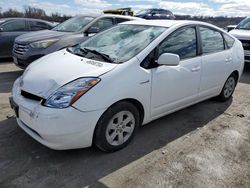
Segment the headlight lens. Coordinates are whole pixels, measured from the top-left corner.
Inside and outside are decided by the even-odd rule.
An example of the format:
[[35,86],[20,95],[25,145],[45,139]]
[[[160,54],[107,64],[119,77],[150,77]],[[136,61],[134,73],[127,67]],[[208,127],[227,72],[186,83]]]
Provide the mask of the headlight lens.
[[63,86],[50,95],[49,97],[44,103],[45,106],[55,108],[64,108],[68,107],[74,103],[76,101],[84,94],[99,82],[101,80],[98,78],[80,78],[67,84]]
[[59,40],[60,39],[48,39],[50,40],[46,40],[34,42],[29,45],[33,48],[47,48],[48,47]]

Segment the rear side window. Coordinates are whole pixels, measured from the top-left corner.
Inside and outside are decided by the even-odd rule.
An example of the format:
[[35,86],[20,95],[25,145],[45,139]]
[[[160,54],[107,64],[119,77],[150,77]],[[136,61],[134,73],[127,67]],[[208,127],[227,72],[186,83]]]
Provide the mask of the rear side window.
[[171,53],[176,54],[180,56],[180,59],[184,59],[191,58],[195,57],[197,53],[197,45],[196,34],[196,30],[194,27],[190,27],[188,28],[182,28],[176,31],[168,37],[160,44],[159,49],[159,55],[161,55],[163,53]]
[[39,30],[48,29],[48,25],[42,22],[33,21],[29,21],[30,27],[31,30],[34,31]]
[[158,14],[161,13],[157,10],[153,10],[152,9],[151,14]]
[[131,21],[128,19],[120,18],[116,18],[117,25],[119,23],[121,23],[127,21]]
[[10,21],[5,24],[4,23],[1,27],[3,31],[8,32],[24,31],[28,31],[27,30],[26,24],[24,20],[17,20],[13,21]]
[[202,46],[203,54],[206,54],[219,52],[224,50],[225,49],[224,45],[224,41],[222,36],[220,32],[209,28],[204,27],[200,27],[201,38],[202,42]]
[[235,40],[231,37],[228,35],[224,33],[223,34],[226,44],[227,48],[230,49],[233,45]]

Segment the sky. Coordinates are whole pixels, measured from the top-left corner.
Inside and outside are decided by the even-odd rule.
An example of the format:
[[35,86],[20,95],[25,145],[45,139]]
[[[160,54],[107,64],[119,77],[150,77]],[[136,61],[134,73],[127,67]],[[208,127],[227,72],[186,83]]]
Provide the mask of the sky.
[[43,9],[49,14],[53,12],[57,12],[63,14],[74,16],[74,15],[92,12],[99,12],[106,9],[112,9],[124,7],[131,7],[136,12],[143,9],[152,8],[162,8],[170,10],[175,14],[183,14],[203,16],[250,16],[250,0],[119,0],[115,1],[111,0],[0,0],[0,6],[2,11],[7,9],[12,8],[22,11],[24,6],[31,6]]

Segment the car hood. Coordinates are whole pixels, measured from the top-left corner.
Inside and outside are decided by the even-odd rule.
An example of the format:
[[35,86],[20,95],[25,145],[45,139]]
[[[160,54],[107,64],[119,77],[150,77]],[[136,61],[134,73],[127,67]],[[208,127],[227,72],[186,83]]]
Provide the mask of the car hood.
[[73,33],[64,32],[60,32],[51,30],[43,30],[41,31],[29,32],[29,33],[21,35],[22,36],[17,37],[15,41],[19,43],[29,43],[33,42],[47,39],[56,38],[69,35]]
[[50,54],[41,58],[34,62],[29,66],[27,68],[24,72],[21,78],[20,85],[21,90],[23,90],[32,94],[39,96],[43,98],[47,98],[51,94],[57,89],[66,84],[78,78],[85,77],[98,77],[110,71],[115,68],[117,64],[106,63],[94,60],[87,59],[73,54],[64,49],[60,51]]
[[231,30],[230,33],[232,35],[239,39],[246,39],[250,40],[250,30],[245,30],[237,29],[233,29],[235,30]]

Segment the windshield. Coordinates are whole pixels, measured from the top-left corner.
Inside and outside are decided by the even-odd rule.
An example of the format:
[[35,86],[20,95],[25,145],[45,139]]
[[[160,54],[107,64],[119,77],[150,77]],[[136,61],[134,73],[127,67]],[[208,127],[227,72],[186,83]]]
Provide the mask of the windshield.
[[151,11],[149,10],[145,9],[147,10],[142,10],[135,14],[138,15],[142,15],[147,14]]
[[72,18],[63,22],[52,29],[52,30],[56,31],[67,32],[76,32],[80,31],[80,30],[94,19],[93,17],[76,17]]
[[140,52],[155,39],[167,29],[163,27],[135,25],[122,24],[100,33],[89,39],[79,45],[78,50],[76,49],[74,53],[90,59],[93,59],[106,62],[115,63],[122,63],[130,59],[135,56]]
[[247,19],[242,20],[236,28],[237,29],[239,29],[250,30],[250,18],[245,18]]

